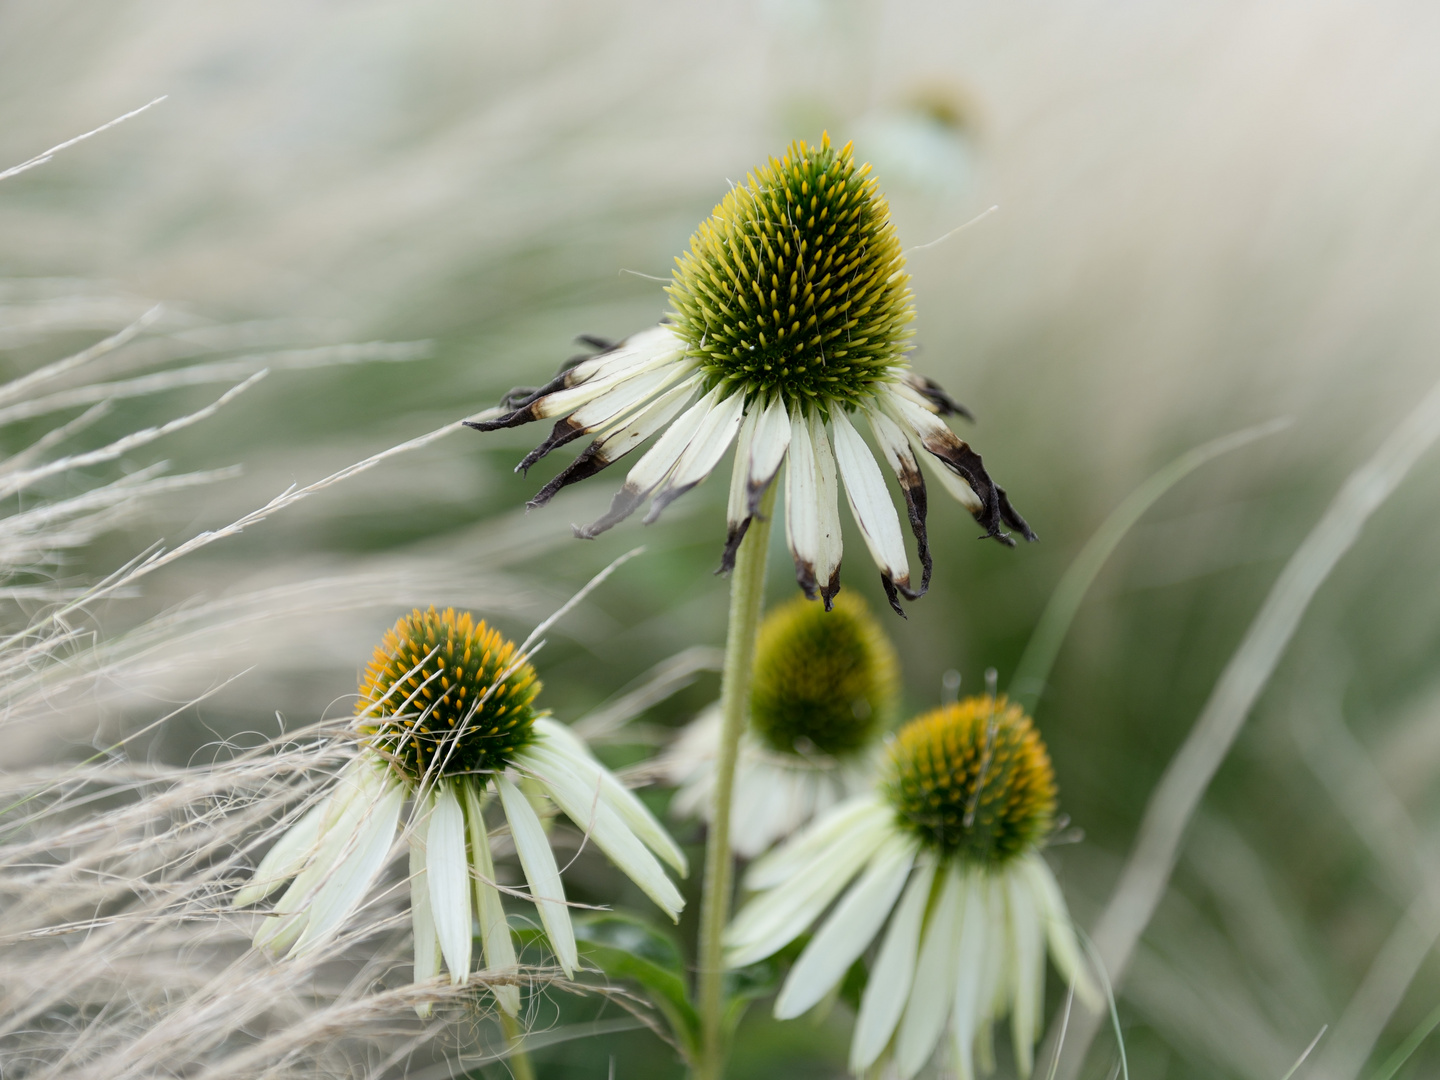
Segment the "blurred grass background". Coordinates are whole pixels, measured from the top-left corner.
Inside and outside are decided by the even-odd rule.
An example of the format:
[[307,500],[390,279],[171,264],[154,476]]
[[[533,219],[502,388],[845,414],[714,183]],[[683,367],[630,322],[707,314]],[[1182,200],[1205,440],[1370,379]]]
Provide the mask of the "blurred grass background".
[[[1261,420],[1291,415],[1293,427],[1211,464],[1170,493],[1125,540],[1080,612],[1036,716],[1054,756],[1065,808],[1086,839],[1052,853],[1081,924],[1103,904],[1150,791],[1280,567],[1347,475],[1440,373],[1440,22],[1433,7],[1403,2],[875,3],[788,0],[692,7],[654,3],[236,2],[9,0],[0,7],[0,168],[166,93],[167,102],[0,187],[0,375],[13,376],[125,326],[158,301],[166,308],[145,343],[161,358],[380,340],[431,342],[424,359],[273,374],[215,420],[159,445],[178,469],[244,465],[242,478],[169,498],[76,556],[61,578],[102,575],[160,537],[172,544],[361,457],[492,404],[511,385],[543,382],[584,332],[620,337],[659,318],[668,266],[727,185],[794,137],[850,139],[876,167],[907,248],[929,243],[996,204],[998,213],[911,258],[919,316],[917,365],[977,412],[972,441],[1043,540],[1017,552],[974,542],[974,523],[948,500],[932,499],[933,591],[891,626],[914,711],[934,704],[949,668],[975,689],[989,665],[1007,679],[1058,576],[1108,511],[1152,471],[1192,445]],[[1121,1006],[1132,1076],[1280,1078],[1324,1023],[1333,1025],[1433,872],[1440,801],[1440,463],[1431,456],[1376,518],[1320,596],[1203,808],[1174,882],[1124,984]],[[184,762],[215,738],[347,711],[356,673],[383,629],[409,604],[471,605],[519,636],[602,566],[641,541],[648,548],[553,634],[541,663],[548,705],[575,720],[685,645],[723,643],[726,583],[712,576],[723,536],[724,484],[706,484],[648,529],[632,521],[588,545],[570,540],[568,524],[595,516],[621,478],[609,474],[526,516],[522,504],[561,463],[515,478],[509,469],[538,436],[527,429],[482,437],[466,431],[387,465],[170,569],[93,616],[107,639],[158,611],[268,591],[255,619],[210,618],[207,647],[78,701],[7,739],[5,766],[71,757],[244,670],[244,677],[171,723],[145,752]],[[753,1010],[735,1076],[842,1076],[848,1019],[842,1006],[822,1025],[775,1025]],[[669,1052],[643,1032],[563,1042],[536,1054],[545,1077],[667,1076]],[[1381,1021],[1378,1064],[1440,1001],[1440,969],[1427,960]],[[84,438],[98,442],[209,401],[210,387],[122,403]],[[645,719],[678,725],[717,691],[709,676]],[[853,528],[845,585],[885,607]],[[12,452],[48,427],[32,420],[0,432]],[[1400,1076],[1433,1076],[1440,1051],[1421,1049]],[[789,560],[776,550],[771,597],[790,595]],[[597,861],[585,867],[595,897],[619,882]],[[1108,1075],[1114,1050],[1099,1043],[1090,1070]],[[564,1001],[566,1023],[601,1006]]]

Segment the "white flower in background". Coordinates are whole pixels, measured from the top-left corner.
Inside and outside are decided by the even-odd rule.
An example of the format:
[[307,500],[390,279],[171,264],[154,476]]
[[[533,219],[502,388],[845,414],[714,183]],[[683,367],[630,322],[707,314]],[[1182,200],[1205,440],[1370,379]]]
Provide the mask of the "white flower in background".
[[[740,744],[731,819],[731,844],[738,854],[751,859],[831,806],[871,786],[882,736],[893,722],[899,695],[897,655],[863,601],[847,593],[837,598],[830,613],[799,598],[769,613],[759,630],[750,698],[749,725]],[[664,778],[678,788],[670,807],[673,814],[711,820],[715,765],[721,717],[717,706],[707,710],[684,730],[662,760]]]
[[[240,907],[258,902],[293,877],[254,939],[257,946],[303,955],[331,938],[357,909],[386,862],[407,799],[413,808],[408,835],[416,982],[438,975],[442,961],[457,985],[470,975],[473,926],[477,924],[487,972],[516,968],[516,954],[495,876],[484,811],[492,791],[497,795],[534,902],[556,958],[568,977],[578,964],[574,933],[559,872],[540,818],[516,783],[531,780],[666,913],[677,920],[684,900],[651,851],[684,875],[685,856],[647,809],[563,725],[536,713],[532,705],[540,685],[530,664],[519,662],[514,644],[467,614],[432,609],[402,617],[378,648],[361,684],[358,725],[367,739],[332,791],[272,847],[233,902]],[[518,986],[495,986],[496,1001],[513,1016],[520,1006]]]
[[1020,707],[989,696],[969,698],[919,717],[897,733],[877,789],[841,805],[750,867],[745,885],[759,894],[742,909],[726,932],[727,958],[732,967],[753,963],[779,950],[810,927],[839,898],[789,972],[774,1010],[780,1019],[798,1016],[826,998],[877,937],[879,941],[856,1021],[849,1064],[859,1074],[886,1057],[900,1078],[909,1080],[928,1062],[948,1028],[954,1066],[965,1080],[992,1061],[991,1026],[1009,1013],[1016,1068],[1027,1077],[1043,1020],[1046,949],[1062,976],[1089,1002],[1096,1000],[1060,890],[1038,849],[1052,825],[1055,803],[1053,772],[1044,745]]
[[[866,165],[857,168],[849,145],[834,151],[826,136],[818,147],[798,142],[729,192],[698,230],[668,286],[672,310],[667,322],[573,364],[542,388],[513,390],[501,405],[508,413],[470,425],[484,431],[554,419],[553,431],[517,468],[524,471],[558,446],[592,433],[596,439],[529,503],[540,507],[564,486],[594,475],[657,435],[661,436],[634,466],[605,516],[575,532],[588,539],[615,525],[650,498],[646,523],[713,472],[733,441],[736,445],[722,570],[732,567],[736,550],[782,464],[787,461],[785,517],[787,539],[804,593],[830,601],[838,591],[842,548],[838,501],[839,481],[894,608],[925,593],[932,569],[925,524],[928,501],[918,462],[924,459],[940,483],[967,508],[990,536],[1013,546],[1004,524],[1033,541],[1034,534],[985,471],[980,458],[940,417],[969,414],[933,383],[909,370],[906,358],[913,310],[904,259],[886,203]],[[879,465],[856,427],[862,418],[904,495],[922,569],[918,586],[912,579],[900,524]]]

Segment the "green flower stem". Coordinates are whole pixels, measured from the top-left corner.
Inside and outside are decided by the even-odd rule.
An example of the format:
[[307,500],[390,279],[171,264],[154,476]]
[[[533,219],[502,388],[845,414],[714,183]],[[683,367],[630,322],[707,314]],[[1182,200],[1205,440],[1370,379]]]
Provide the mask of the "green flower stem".
[[744,730],[753,668],[757,633],[763,609],[765,574],[775,495],[773,482],[738,551],[731,581],[731,603],[721,692],[722,728],[716,763],[714,805],[708,833],[701,910],[698,974],[698,1000],[702,1025],[700,1055],[692,1074],[699,1080],[721,1080],[724,1063],[724,1012],[722,935],[729,916],[733,865],[729,840],[733,786],[740,738]]
[[514,1080],[535,1080],[535,1074],[532,1062],[523,1047],[524,1033],[517,1019],[500,1009],[499,1013],[502,1030],[510,1051],[504,1059],[509,1068]]

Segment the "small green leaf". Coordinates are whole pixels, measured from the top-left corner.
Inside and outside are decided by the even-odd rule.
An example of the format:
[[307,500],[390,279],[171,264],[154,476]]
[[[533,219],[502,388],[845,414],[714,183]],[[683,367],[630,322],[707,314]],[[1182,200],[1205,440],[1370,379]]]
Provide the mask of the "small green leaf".
[[699,1017],[688,996],[683,957],[672,939],[640,920],[629,916],[609,913],[575,921],[578,950],[583,961],[597,968],[610,978],[635,983],[666,1020],[682,1053],[693,1062],[699,1045],[700,1029]]

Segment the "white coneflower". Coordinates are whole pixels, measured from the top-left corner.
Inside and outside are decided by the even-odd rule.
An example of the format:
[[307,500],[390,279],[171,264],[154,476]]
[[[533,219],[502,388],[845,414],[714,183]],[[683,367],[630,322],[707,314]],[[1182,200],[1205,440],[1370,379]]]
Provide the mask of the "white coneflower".
[[[925,526],[927,497],[918,462],[925,459],[942,485],[972,513],[988,535],[1013,546],[1004,524],[1035,537],[985,471],[980,458],[940,417],[967,412],[932,382],[910,371],[906,358],[913,310],[903,254],[886,203],[866,165],[857,168],[849,145],[835,151],[826,136],[818,147],[798,142],[731,190],[697,231],[668,288],[672,310],[666,322],[570,366],[544,387],[507,394],[504,416],[470,425],[485,432],[553,418],[553,431],[517,468],[524,471],[555,448],[589,433],[598,435],[585,451],[539,492],[530,506],[542,505],[564,486],[593,475],[664,431],[632,469],[607,514],[576,533],[591,538],[630,515],[648,497],[647,524],[669,503],[704,480],[736,441],[722,569],[728,569],[769,485],[787,459],[785,522],[799,583],[809,597],[830,600],[838,590],[841,546],[837,475],[895,610],[899,593],[913,600],[927,589],[932,567]],[[922,568],[918,586],[912,580],[900,524],[880,468],[855,425],[862,418],[904,494]]]
[[991,1060],[991,1025],[1009,1012],[1017,1070],[1028,1076],[1042,1022],[1046,948],[1060,972],[1087,1001],[1095,998],[1058,885],[1038,851],[1054,819],[1055,785],[1047,752],[1024,711],[1004,699],[985,696],[942,707],[909,723],[896,735],[878,789],[843,804],[752,866],[745,884],[761,893],[740,912],[725,934],[730,964],[746,965],[776,952],[815,922],[859,875],[799,956],[774,1007],[778,1018],[797,1017],[827,996],[886,926],[859,1007],[849,1063],[858,1074],[887,1055],[901,1079],[914,1076],[932,1056],[948,1024],[956,1069],[967,1080],[973,1076],[975,1055]]
[[[685,856],[654,817],[564,726],[536,712],[532,705],[540,686],[533,669],[498,632],[450,608],[440,614],[433,608],[404,616],[386,635],[361,681],[357,726],[366,738],[355,760],[344,769],[334,790],[271,848],[234,904],[251,905],[293,878],[255,938],[256,946],[304,953],[332,937],[357,908],[385,864],[406,799],[413,801],[413,819],[408,830],[416,981],[439,974],[442,960],[457,985],[470,975],[473,926],[477,925],[487,971],[500,972],[516,967],[516,955],[496,881],[483,810],[492,790],[498,795],[529,889],[559,964],[571,976],[578,962],[575,939],[558,869],[542,823],[516,781],[529,778],[673,919],[685,903],[651,851],[684,874]],[[496,986],[496,1000],[512,1016],[520,1006],[517,986]]]
[[[898,661],[894,648],[862,601],[848,593],[837,598],[831,613],[798,598],[769,614],[759,630],[750,696],[749,725],[740,745],[731,815],[731,843],[736,853],[751,859],[819,814],[872,783],[880,736],[891,727],[898,698]],[[706,711],[684,730],[664,759],[665,777],[679,788],[670,807],[675,814],[710,820],[721,717],[717,706]]]

